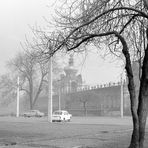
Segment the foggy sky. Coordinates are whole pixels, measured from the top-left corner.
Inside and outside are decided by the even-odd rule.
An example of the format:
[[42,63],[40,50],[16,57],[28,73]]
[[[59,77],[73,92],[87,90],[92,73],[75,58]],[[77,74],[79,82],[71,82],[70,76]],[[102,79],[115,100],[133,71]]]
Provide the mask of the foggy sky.
[[[18,51],[22,50],[20,45],[20,41],[21,42],[25,41],[25,35],[30,36],[31,32],[29,29],[28,25],[35,25],[36,23],[41,26],[44,26],[46,23],[43,17],[50,18],[50,16],[53,11],[51,8],[47,7],[47,5],[49,6],[54,1],[52,0],[1,0],[0,3],[0,74],[2,74],[6,72],[6,67],[5,69],[6,61],[7,61],[15,55]],[[99,60],[98,56],[92,55],[87,58],[86,63],[79,67],[79,71],[83,76],[83,77],[87,83],[95,84],[100,83],[106,83],[112,81],[117,81],[117,79],[121,79],[119,77],[121,72],[121,68],[112,63],[106,63],[102,60]]]

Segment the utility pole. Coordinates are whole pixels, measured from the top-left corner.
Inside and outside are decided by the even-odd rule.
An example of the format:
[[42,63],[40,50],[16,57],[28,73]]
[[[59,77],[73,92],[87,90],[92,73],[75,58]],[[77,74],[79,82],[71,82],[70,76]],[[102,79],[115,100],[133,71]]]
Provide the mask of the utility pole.
[[49,60],[49,67],[48,80],[48,88],[49,86],[48,91],[48,121],[52,123],[52,55]]
[[124,108],[123,105],[124,107],[123,98],[123,85],[122,74],[121,77],[121,94],[120,107],[120,114],[122,119],[123,117],[123,112]]
[[61,110],[61,93],[59,88],[59,110]]
[[60,79],[56,82],[58,82],[58,109],[61,110],[61,79]]
[[19,117],[19,76],[17,79],[17,104],[16,117]]

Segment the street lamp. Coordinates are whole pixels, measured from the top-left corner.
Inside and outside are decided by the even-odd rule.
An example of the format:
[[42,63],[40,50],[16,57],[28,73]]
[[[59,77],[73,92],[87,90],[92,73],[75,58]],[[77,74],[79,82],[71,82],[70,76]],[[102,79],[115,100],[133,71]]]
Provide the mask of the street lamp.
[[56,88],[58,88],[57,93],[58,91],[58,109],[61,110],[61,79],[57,80],[58,84],[57,82],[58,87]]
[[121,91],[121,94],[120,99],[121,97],[120,102],[120,110],[121,118],[123,118],[123,112],[124,108],[123,105],[124,107],[123,96],[123,84],[124,86],[122,76],[121,74],[121,89],[120,87]]
[[61,110],[61,80],[58,80],[59,84],[59,87],[58,91],[59,95],[58,99],[60,100],[58,100],[59,106],[59,110]]
[[49,67],[48,80],[48,87],[49,85],[48,92],[48,121],[51,122],[52,122],[52,55],[49,60]]
[[19,76],[17,79],[17,106],[16,113],[16,117],[19,117]]

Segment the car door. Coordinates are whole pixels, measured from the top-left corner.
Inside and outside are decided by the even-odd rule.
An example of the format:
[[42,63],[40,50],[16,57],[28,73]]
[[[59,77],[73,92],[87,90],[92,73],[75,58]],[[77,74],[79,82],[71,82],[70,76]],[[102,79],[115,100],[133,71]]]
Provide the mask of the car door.
[[35,117],[37,113],[36,112],[34,109],[32,112],[32,116],[34,116]]

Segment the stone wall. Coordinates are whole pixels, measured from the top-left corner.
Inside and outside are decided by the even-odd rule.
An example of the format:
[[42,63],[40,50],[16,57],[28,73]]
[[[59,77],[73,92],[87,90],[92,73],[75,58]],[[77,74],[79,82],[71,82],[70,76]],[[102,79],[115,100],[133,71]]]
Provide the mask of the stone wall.
[[[73,92],[62,93],[60,97],[61,99],[61,108],[65,110],[67,110],[74,115],[93,115],[97,116],[104,115],[120,115],[120,111],[121,91],[121,87],[120,83],[112,84],[114,85],[108,84],[109,85],[96,86],[88,88],[84,88],[80,90]],[[47,113],[48,105],[48,96],[40,97],[36,104],[35,109],[38,109],[46,113]],[[124,114],[127,115],[129,114],[129,94],[128,94],[126,85],[125,84],[123,88],[124,108]],[[53,96],[53,110],[58,110],[59,102],[59,96],[58,94]]]

